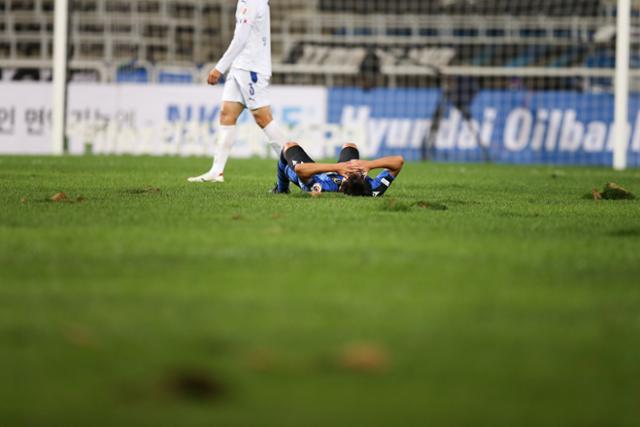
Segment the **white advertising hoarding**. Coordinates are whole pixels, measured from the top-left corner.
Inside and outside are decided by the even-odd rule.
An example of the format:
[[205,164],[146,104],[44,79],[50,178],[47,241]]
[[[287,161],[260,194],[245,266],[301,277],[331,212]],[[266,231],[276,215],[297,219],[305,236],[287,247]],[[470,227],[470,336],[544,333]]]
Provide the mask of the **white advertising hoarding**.
[[[104,85],[79,83],[70,85],[67,128],[68,150],[71,154],[93,153],[98,154],[166,155],[212,155],[219,118],[222,87],[175,85]],[[0,154],[50,154],[52,149],[50,134],[51,116],[51,85],[44,83],[1,83],[0,88]],[[291,139],[304,143],[312,155],[319,156],[332,153],[335,144],[326,138],[327,108],[327,89],[320,87],[276,87],[269,89],[274,116],[291,133]],[[233,157],[270,156],[264,135],[247,112],[239,121],[238,141],[233,150]]]
[[52,90],[51,85],[39,84],[0,83],[0,154],[48,154],[52,152],[52,143],[50,137]]

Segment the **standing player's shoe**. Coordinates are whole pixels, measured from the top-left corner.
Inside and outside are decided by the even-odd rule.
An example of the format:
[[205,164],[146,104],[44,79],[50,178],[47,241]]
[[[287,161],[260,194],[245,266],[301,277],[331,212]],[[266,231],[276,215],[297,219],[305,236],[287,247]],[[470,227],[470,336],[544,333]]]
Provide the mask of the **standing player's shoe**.
[[188,182],[195,183],[222,183],[224,182],[224,178],[223,174],[221,174],[215,175],[210,172],[204,174],[197,177],[192,177],[188,178]]

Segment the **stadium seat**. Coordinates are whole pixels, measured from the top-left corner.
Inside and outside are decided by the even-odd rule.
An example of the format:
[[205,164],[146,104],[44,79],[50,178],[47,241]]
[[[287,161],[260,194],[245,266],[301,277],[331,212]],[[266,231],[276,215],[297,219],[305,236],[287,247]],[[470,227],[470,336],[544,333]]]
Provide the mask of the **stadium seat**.
[[575,48],[564,50],[564,51],[556,55],[549,60],[548,65],[555,68],[568,67],[572,66],[580,61],[584,54],[583,49]]
[[152,68],[150,64],[139,61],[135,61],[122,64],[116,67],[114,81],[120,83],[146,83],[150,82],[152,73],[151,70]]
[[167,84],[191,84],[197,80],[198,70],[193,65],[187,64],[182,65],[162,64],[158,64],[155,68],[155,72],[154,81],[158,83]]
[[538,62],[543,58],[547,51],[547,47],[543,46],[530,46],[516,57],[512,59],[505,64],[508,67],[525,67],[534,65]]
[[527,0],[482,1],[454,0],[410,1],[402,0],[390,1],[362,0],[319,0],[319,8],[323,11],[341,13],[347,12],[354,13],[421,14],[438,14],[442,15],[459,14],[482,15],[505,15],[522,16],[531,15],[564,16],[593,16],[597,14],[600,8],[601,0],[577,0],[561,2],[554,0],[541,0],[534,2]]

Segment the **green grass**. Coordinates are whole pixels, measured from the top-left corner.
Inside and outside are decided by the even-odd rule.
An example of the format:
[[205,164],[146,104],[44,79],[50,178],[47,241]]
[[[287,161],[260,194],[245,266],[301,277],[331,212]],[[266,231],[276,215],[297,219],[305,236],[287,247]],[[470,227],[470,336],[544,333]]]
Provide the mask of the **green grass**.
[[[207,167],[203,159],[86,157],[88,158],[0,158],[0,425],[5,426],[279,426],[508,426],[636,426],[640,413],[640,201],[592,201],[582,196],[612,180],[640,194],[640,171],[616,173],[605,169],[409,164],[384,199],[350,199],[337,195],[312,198],[295,192],[288,196],[267,194],[275,173],[273,161],[232,161],[225,185],[188,185],[184,178]],[[359,342],[374,360],[361,370],[345,365],[344,347]],[[46,201],[61,190],[81,203]]]

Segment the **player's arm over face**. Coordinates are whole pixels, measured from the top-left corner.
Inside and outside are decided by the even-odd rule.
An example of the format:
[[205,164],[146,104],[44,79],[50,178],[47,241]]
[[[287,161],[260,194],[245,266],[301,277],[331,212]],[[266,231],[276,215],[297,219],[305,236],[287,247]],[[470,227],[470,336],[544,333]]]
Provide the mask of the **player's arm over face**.
[[351,174],[361,172],[367,173],[372,170],[379,169],[386,169],[394,177],[398,176],[404,165],[404,158],[401,156],[390,156],[372,160],[355,160],[345,163],[328,164],[312,163],[298,164],[295,168],[295,172],[301,179],[305,180],[310,178],[316,174],[333,172],[346,177]]
[[302,180],[306,180],[317,174],[328,173],[336,173],[345,177],[353,173],[356,173],[361,170],[352,162],[345,162],[341,163],[326,164],[320,163],[303,163],[295,165],[295,172]]

